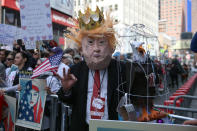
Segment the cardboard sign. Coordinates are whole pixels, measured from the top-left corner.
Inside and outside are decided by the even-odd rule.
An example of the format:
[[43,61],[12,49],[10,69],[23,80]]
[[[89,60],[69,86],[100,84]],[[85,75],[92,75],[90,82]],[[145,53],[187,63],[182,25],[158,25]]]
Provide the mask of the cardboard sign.
[[140,122],[122,121],[103,120],[90,120],[89,126],[89,130],[92,131],[196,131],[197,129],[197,127],[195,126],[184,125],[170,124],[156,123]]
[[8,45],[12,45],[15,39],[15,38],[17,31],[17,27],[9,25],[4,24],[0,24],[0,44]]
[[4,97],[5,103],[3,108],[2,106],[3,110],[3,113],[2,111],[3,115],[2,116],[6,115],[5,118],[4,117],[2,121],[0,121],[0,131],[15,131],[15,122],[16,106],[16,98],[15,98],[5,95]]
[[41,79],[33,79],[33,80],[25,78],[21,78],[20,81],[21,90],[19,94],[18,107],[17,112],[17,116],[16,125],[33,129],[40,130],[41,130],[42,121],[43,117],[45,104],[46,98],[46,92],[44,89],[46,86],[46,81]]
[[52,24],[51,15],[50,1],[48,0],[20,0],[20,8],[21,26],[22,30],[25,32],[23,36],[23,40],[26,41],[33,41],[48,40],[52,40],[53,38]]

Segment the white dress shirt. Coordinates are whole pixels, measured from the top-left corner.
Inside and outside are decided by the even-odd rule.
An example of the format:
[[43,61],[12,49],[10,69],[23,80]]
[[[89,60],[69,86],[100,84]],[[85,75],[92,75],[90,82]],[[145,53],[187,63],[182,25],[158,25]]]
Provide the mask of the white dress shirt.
[[[108,113],[107,98],[107,93],[108,77],[108,73],[107,69],[105,70],[99,70],[100,76],[101,87],[99,88],[101,88],[100,91],[100,96],[103,98],[105,98],[105,102],[104,115],[101,119],[103,120],[107,120],[108,118]],[[91,100],[93,92],[94,79],[94,75],[95,71],[93,70],[89,70],[88,85],[87,100],[86,116],[86,121],[89,125],[89,121],[91,118],[90,112]],[[104,73],[105,71],[105,75]]]

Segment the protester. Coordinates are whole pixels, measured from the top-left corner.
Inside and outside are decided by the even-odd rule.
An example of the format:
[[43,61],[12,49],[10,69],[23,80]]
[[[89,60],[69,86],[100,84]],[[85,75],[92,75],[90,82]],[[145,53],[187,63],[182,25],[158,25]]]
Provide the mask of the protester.
[[32,71],[32,68],[28,66],[28,57],[26,53],[27,52],[22,52],[24,51],[16,53],[14,61],[14,63],[18,68],[18,69],[11,72],[8,77],[7,83],[7,87],[0,90],[0,94],[3,94],[4,92],[9,93],[7,92],[12,92],[12,95],[15,96],[15,91],[18,89],[20,89],[19,80],[19,72],[24,71]]
[[15,53],[14,52],[10,52],[7,57],[6,60],[5,65],[6,63],[7,68],[6,69],[6,78],[8,78],[8,74],[9,75],[11,71],[11,67],[14,63]]
[[6,68],[5,60],[6,62],[7,53],[5,49],[0,49],[0,61]]
[[74,64],[79,64],[77,63],[81,62],[81,56],[79,55],[75,55],[73,61]]
[[71,55],[69,54],[64,54],[62,58],[62,62],[66,65],[70,67],[71,66],[73,65],[73,60]]
[[[45,88],[48,94],[46,101],[45,110],[43,119],[42,130],[49,130],[50,126],[50,122],[49,122],[51,114],[50,110],[51,104],[50,97],[48,96],[52,94],[56,94],[56,92],[58,92],[61,87],[61,81],[56,77],[56,73],[49,71],[44,73],[46,76],[47,87]],[[61,52],[63,52],[62,50],[55,41],[51,40],[53,41],[49,41],[49,45],[51,46],[46,45],[47,49],[49,53],[49,57],[51,57]],[[69,67],[63,63],[61,62],[60,62],[57,73],[59,76],[63,77],[63,68],[67,73],[69,68]],[[46,59],[44,58],[40,58],[42,59],[38,59],[37,63],[37,67],[43,63]],[[59,117],[57,118],[61,118],[61,115],[59,114],[58,113]]]
[[40,54],[38,50],[39,49],[35,49],[33,53],[33,60],[36,64],[38,62],[36,61],[40,58]]
[[5,79],[6,75],[5,71],[5,67],[0,61],[0,87],[5,87]]
[[[116,46],[116,42],[113,27],[113,23],[111,17],[107,16],[105,21],[101,15],[97,24],[95,21],[87,26],[83,25],[83,20],[80,21],[80,30],[76,36],[67,36],[74,39],[78,43],[82,50],[82,54],[85,60],[71,67],[70,72],[73,74],[68,74],[67,76],[65,72],[63,77],[60,77],[62,85],[62,87],[58,93],[60,99],[72,105],[72,115],[71,126],[70,131],[88,131],[89,119],[118,120],[118,114],[116,110],[119,101],[117,95],[118,95],[117,88],[121,81],[119,78],[124,74],[124,68],[122,63],[119,63],[112,59],[111,58],[113,52]],[[103,104],[99,105],[95,105],[92,102],[98,100]],[[120,73],[117,67],[121,67],[123,72]],[[99,110],[95,107],[99,106]],[[119,93],[120,97],[123,95]],[[98,7],[97,9],[98,13],[99,11]],[[100,21],[104,21],[103,23]]]
[[69,48],[68,48],[64,50],[63,54],[70,54],[72,57],[73,58],[75,54],[75,51],[73,49]]

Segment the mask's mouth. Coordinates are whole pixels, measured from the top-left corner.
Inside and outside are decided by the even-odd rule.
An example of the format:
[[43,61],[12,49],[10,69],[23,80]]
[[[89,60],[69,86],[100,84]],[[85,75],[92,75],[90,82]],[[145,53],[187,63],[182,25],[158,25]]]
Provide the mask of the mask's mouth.
[[92,56],[97,58],[101,56],[98,54],[95,54]]

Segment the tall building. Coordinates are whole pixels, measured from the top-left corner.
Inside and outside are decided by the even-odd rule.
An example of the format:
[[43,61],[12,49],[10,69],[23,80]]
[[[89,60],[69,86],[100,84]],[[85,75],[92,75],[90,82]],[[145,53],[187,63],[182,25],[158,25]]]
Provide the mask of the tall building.
[[159,27],[159,32],[161,32],[165,33],[170,36],[175,37],[176,37],[177,40],[180,40],[182,31],[183,32],[196,32],[197,30],[197,25],[196,21],[197,17],[197,0],[159,0],[159,12],[160,16]]
[[[121,24],[131,26],[134,24],[143,24],[147,27],[151,29],[151,31],[153,31],[155,35],[158,35],[158,0],[75,0],[74,5],[75,7],[75,11],[74,15],[77,16],[79,10],[83,10],[82,11],[88,6],[93,9],[97,9],[96,8],[97,5],[101,10],[105,12],[111,10],[113,18]],[[130,52],[130,46],[128,42],[128,45],[124,44],[124,47],[122,52]]]
[[191,11],[192,15],[192,19],[191,17],[192,20],[191,19],[192,22],[192,32],[197,32],[197,0],[192,0]]
[[159,32],[163,32],[172,37],[175,37],[178,41],[180,38],[181,32],[184,32],[185,28],[185,18],[183,10],[184,9],[185,1],[183,0],[160,0],[160,15],[159,28]]

